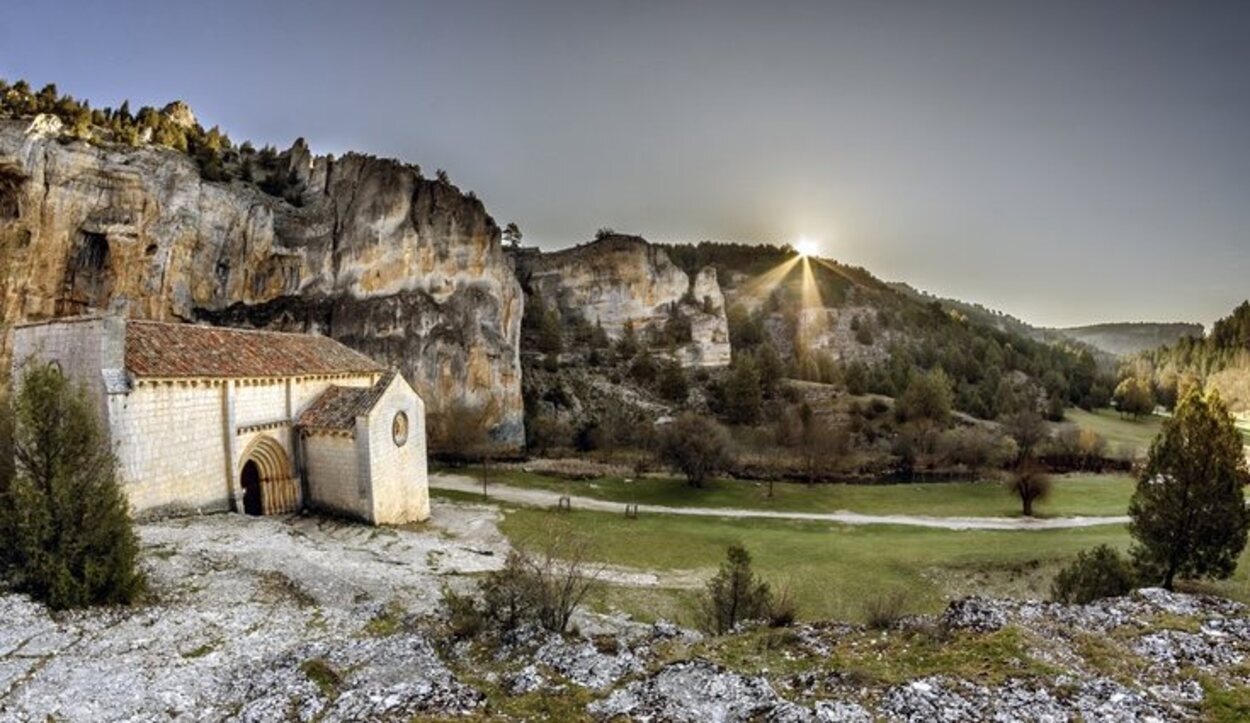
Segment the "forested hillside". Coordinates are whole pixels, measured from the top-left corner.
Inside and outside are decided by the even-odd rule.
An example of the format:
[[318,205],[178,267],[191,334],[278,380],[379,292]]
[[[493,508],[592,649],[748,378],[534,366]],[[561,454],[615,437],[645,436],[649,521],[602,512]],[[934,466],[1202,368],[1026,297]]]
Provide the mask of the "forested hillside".
[[[1064,339],[1038,341],[896,290],[862,269],[799,253],[787,246],[731,244],[661,245],[605,230],[596,241],[552,255],[531,251],[518,258],[518,274],[528,296],[522,342],[527,427],[532,450],[651,450],[664,443],[644,421],[694,414],[725,425],[733,436],[742,474],[752,474],[752,465],[793,474],[875,474],[895,470],[969,468],[1003,463],[1017,454],[1016,442],[990,422],[1019,423],[1034,429],[1045,418],[1059,422],[1071,406],[1095,408],[1110,404],[1115,377],[1100,365],[1089,347]],[[724,323],[730,354],[708,354],[722,343],[716,330]],[[690,345],[703,345],[705,354],[689,354]],[[641,276],[620,265],[651,269]]]
[[1243,301],[1230,315],[1215,322],[1209,335],[1184,337],[1174,344],[1141,353],[1124,371],[1124,375],[1147,379],[1151,382],[1160,403],[1171,406],[1188,384],[1202,382],[1218,392],[1235,412],[1250,412],[1250,301]]

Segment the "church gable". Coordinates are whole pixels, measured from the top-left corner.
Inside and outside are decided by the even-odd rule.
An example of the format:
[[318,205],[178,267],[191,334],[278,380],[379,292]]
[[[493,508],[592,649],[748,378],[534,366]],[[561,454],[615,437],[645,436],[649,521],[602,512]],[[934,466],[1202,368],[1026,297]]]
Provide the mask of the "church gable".
[[392,371],[385,374],[371,387],[331,386],[302,413],[298,420],[298,426],[306,430],[348,431],[354,428],[357,417],[365,416],[371,411],[396,376]]

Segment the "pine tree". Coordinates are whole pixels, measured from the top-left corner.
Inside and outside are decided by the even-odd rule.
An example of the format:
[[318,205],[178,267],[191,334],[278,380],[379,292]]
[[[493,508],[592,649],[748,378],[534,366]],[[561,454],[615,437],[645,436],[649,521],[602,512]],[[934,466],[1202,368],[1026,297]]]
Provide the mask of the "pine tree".
[[670,359],[663,366],[660,373],[659,392],[665,399],[678,404],[685,404],[689,393],[689,386],[686,374],[680,363],[675,360]]
[[137,568],[138,542],[129,516],[127,502],[115,476],[115,462],[97,416],[82,388],[73,388],[55,368],[35,367],[25,372],[12,412],[12,445],[15,463],[11,474],[0,486],[0,513],[9,550],[4,562],[14,586],[58,610],[89,605],[129,603],[143,590],[144,577]]
[[750,554],[741,544],[734,544],[727,549],[727,558],[721,565],[717,574],[708,582],[707,597],[704,602],[705,608],[706,627],[713,633],[720,634],[731,632],[739,622],[763,618],[768,612],[772,599],[771,587],[753,572]]
[[753,424],[758,421],[761,413],[763,392],[761,388],[759,372],[752,355],[744,353],[735,359],[732,372],[726,390],[726,410],[729,420],[736,424]]
[[1130,530],[1137,542],[1132,554],[1145,575],[1156,579],[1169,590],[1177,577],[1227,579],[1233,572],[1247,541],[1248,516],[1243,490],[1248,476],[1240,436],[1228,411],[1216,393],[1206,397],[1195,388],[1184,397],[1151,446],[1148,462],[1139,480],[1129,508]]

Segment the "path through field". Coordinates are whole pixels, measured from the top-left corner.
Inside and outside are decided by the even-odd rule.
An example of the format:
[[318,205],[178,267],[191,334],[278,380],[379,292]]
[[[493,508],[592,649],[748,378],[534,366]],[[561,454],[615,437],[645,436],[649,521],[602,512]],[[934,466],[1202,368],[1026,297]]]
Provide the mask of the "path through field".
[[[681,507],[639,504],[639,513],[728,518],[755,518],[831,522],[855,525],[900,525],[952,530],[1049,530],[1129,523],[1128,516],[1090,516],[1055,518],[965,517],[944,517],[913,515],[871,515],[845,511],[818,513],[720,508]],[[501,483],[488,483],[488,496],[494,500],[529,506],[556,507],[562,495],[553,491],[521,488]],[[431,488],[467,493],[481,493],[482,485],[479,480],[462,475],[434,472],[429,479]],[[579,496],[568,496],[573,509],[624,513],[624,503]]]

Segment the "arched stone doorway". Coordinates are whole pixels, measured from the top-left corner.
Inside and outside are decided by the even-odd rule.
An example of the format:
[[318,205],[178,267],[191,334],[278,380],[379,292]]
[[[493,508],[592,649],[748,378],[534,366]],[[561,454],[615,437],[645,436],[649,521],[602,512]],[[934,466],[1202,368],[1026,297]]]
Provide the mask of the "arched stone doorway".
[[260,469],[254,460],[248,460],[243,467],[241,475],[241,483],[243,490],[243,510],[247,515],[257,516],[263,514]]
[[244,452],[240,476],[240,485],[243,491],[242,511],[250,515],[271,515],[288,513],[297,510],[299,503],[299,485],[295,478],[290,460],[285,450],[274,438],[262,434],[256,438]]

